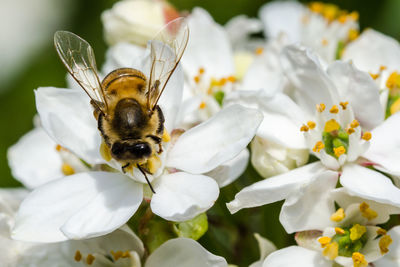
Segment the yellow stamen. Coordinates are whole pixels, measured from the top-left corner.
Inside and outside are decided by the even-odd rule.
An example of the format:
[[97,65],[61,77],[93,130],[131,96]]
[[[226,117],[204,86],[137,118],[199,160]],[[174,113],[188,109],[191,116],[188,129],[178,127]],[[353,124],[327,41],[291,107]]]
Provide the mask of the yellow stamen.
[[111,253],[115,261],[117,261],[122,257],[123,253],[122,251],[115,251],[117,252],[111,251]]
[[333,242],[329,244],[328,244],[323,251],[323,255],[327,257],[331,260],[334,260],[338,255],[339,246],[337,242]]
[[320,243],[322,248],[326,247],[331,241],[331,238],[326,236],[324,236],[319,238],[318,237],[318,242]]
[[353,41],[358,38],[359,34],[359,31],[356,29],[350,29],[348,32],[348,39],[351,41]]
[[324,131],[326,132],[330,132],[335,131],[340,129],[340,125],[339,124],[335,119],[330,119],[332,120],[328,120],[325,124]]
[[329,21],[333,21],[336,17],[339,11],[338,7],[334,5],[330,4],[326,4],[323,10],[323,16]]
[[203,101],[202,101],[199,106],[199,109],[204,109],[206,107],[206,103]]
[[335,156],[339,158],[340,156],[346,153],[346,149],[342,146],[335,148],[333,148]]
[[370,132],[364,132],[362,138],[364,140],[369,141],[371,139],[372,135]]
[[310,129],[309,128],[308,126],[303,124],[300,129],[300,131],[305,132],[306,132]]
[[314,129],[316,127],[316,123],[312,121],[309,121],[308,120],[307,125],[310,129]]
[[200,67],[199,70],[199,74],[201,74],[199,75],[204,74],[205,70],[203,67]]
[[369,73],[371,77],[371,78],[375,80],[379,78],[380,74],[377,74]]
[[350,239],[353,241],[355,241],[361,238],[366,232],[366,227],[358,224],[356,224],[351,228],[350,229]]
[[400,109],[400,98],[396,100],[390,107],[390,114],[392,115],[399,111]]
[[348,101],[344,102],[340,102],[340,106],[341,106],[343,110],[346,110],[348,103]]
[[343,235],[345,233],[344,229],[343,229],[339,227],[335,227],[335,230],[336,234]]
[[389,251],[388,247],[390,246],[393,241],[390,236],[391,235],[384,235],[379,241],[379,243],[380,251],[382,255],[387,253]]
[[327,46],[329,42],[328,41],[328,40],[324,38],[324,40],[323,38],[321,42],[323,46]]
[[193,78],[195,82],[195,83],[199,83],[200,81],[200,76],[196,75],[197,76],[193,76],[195,77]]
[[323,142],[322,141],[318,141],[315,145],[313,149],[314,152],[320,152],[325,146]]
[[339,111],[338,107],[335,105],[334,104],[330,110],[330,113],[337,114]]
[[316,107],[317,111],[321,113],[325,110],[326,107],[324,103],[320,103],[322,104],[317,104]]
[[354,11],[350,13],[350,17],[351,16],[353,20],[357,21],[359,18],[359,13],[356,11]]
[[366,267],[368,266],[368,262],[365,260],[365,256],[362,254],[358,252],[354,252],[352,255],[353,265],[355,267]]
[[156,156],[154,155],[148,159],[147,164],[148,169],[150,173],[154,174],[161,166],[162,165],[161,160]]
[[386,87],[390,89],[392,89],[396,87],[397,86],[397,82],[399,74],[400,73],[394,72],[389,76],[389,77],[386,82]]
[[382,71],[387,69],[387,67],[383,65],[381,65],[379,70]]
[[310,5],[310,9],[311,11],[316,13],[320,13],[322,12],[324,8],[324,4],[320,2],[312,2]]
[[354,129],[350,127],[351,128],[347,128],[346,131],[348,135],[349,133],[349,135],[355,132],[355,130]]
[[55,149],[59,152],[60,151],[64,148],[60,145],[58,144],[57,144]]
[[167,130],[164,128],[163,136],[162,137],[162,141],[164,142],[168,142],[172,139],[171,138]]
[[237,79],[233,76],[229,76],[227,79],[229,82],[234,83],[236,80]]
[[385,229],[381,228],[380,228],[375,232],[379,235],[386,235],[387,233],[387,231]]
[[227,82],[227,78],[221,78],[219,82],[220,86],[224,86]]
[[75,170],[74,169],[71,165],[64,163],[61,168],[63,174],[66,175],[66,176],[75,174]]
[[359,208],[362,216],[368,219],[369,220],[371,220],[377,217],[378,216],[377,212],[371,209],[367,203],[364,202],[360,204]]
[[88,254],[87,259],[86,257],[86,262],[88,265],[92,265],[95,259],[95,258],[92,254]]
[[219,86],[219,81],[214,78],[211,78],[211,80],[210,87]]
[[124,253],[123,251],[122,258],[129,258],[131,256],[129,251],[125,251]]
[[343,220],[345,217],[345,213],[343,208],[339,208],[334,214],[332,214],[330,219],[335,222],[339,222]]
[[351,128],[356,128],[360,125],[358,121],[357,120],[353,120],[350,125]]
[[75,254],[74,259],[75,261],[80,262],[82,258],[82,255],[78,249]]
[[343,14],[344,15],[339,16],[338,21],[343,24],[346,23],[346,22],[348,18],[348,16]]
[[257,55],[261,55],[263,53],[264,49],[261,47],[257,47],[259,48],[256,48],[255,52]]
[[110,149],[104,141],[101,144],[100,149],[100,153],[103,158],[107,161],[110,161],[112,158]]

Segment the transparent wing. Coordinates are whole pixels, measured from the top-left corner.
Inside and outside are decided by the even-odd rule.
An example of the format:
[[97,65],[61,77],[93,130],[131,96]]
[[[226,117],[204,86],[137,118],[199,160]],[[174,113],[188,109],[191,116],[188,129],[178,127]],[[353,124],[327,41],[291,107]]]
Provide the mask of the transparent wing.
[[189,36],[189,29],[185,18],[178,18],[167,24],[156,36],[150,43],[151,53],[151,60],[150,75],[147,94],[147,104],[149,109],[154,110],[154,109],[168,82],[171,76],[177,67],[180,60],[187,45]]
[[102,113],[106,115],[107,108],[107,104],[104,92],[101,85],[97,72],[95,58],[93,50],[89,43],[80,37],[68,31],[57,31],[54,36],[54,45],[61,59],[68,71],[90,97],[93,100],[92,103],[97,106]]

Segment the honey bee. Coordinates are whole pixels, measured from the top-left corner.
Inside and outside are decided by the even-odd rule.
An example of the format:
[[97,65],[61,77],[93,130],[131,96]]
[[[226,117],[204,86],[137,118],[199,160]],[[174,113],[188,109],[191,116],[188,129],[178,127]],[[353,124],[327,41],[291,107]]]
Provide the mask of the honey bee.
[[152,174],[146,164],[150,158],[162,152],[161,144],[164,131],[164,118],[162,110],[157,104],[171,76],[177,67],[187,45],[189,36],[189,31],[185,18],[178,18],[167,24],[150,43],[150,73],[149,77],[139,70],[128,68],[117,69],[108,74],[101,82],[98,75],[93,48],[84,39],[70,32],[64,31],[55,32],[54,41],[57,52],[68,71],[88,95],[91,99],[90,102],[94,109],[94,115],[98,123],[98,128],[111,157],[121,164],[123,173],[128,166],[138,168],[145,177],[151,189],[155,193],[146,173]]

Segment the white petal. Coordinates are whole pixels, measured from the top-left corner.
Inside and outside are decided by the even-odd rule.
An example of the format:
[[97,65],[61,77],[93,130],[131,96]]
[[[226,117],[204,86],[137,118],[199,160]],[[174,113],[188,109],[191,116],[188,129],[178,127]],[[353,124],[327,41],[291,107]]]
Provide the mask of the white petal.
[[222,110],[214,116],[205,122],[183,133],[168,153],[166,166],[173,167],[191,173],[202,173],[210,171],[225,162],[232,159],[240,153],[248,144],[254,136],[258,127],[262,120],[262,114],[256,110],[245,108],[239,105],[232,105]]
[[205,68],[205,75],[220,78],[234,74],[234,68],[233,55],[228,36],[223,27],[214,22],[212,18],[205,9],[198,8],[194,8],[188,19],[188,25],[190,29],[190,38],[185,52],[182,58],[183,67],[190,77],[197,76],[200,67]]
[[400,130],[400,113],[396,113],[387,119],[379,126],[372,131],[372,139],[368,142],[370,142],[370,146],[368,150],[363,154],[364,157],[377,164],[384,168],[386,172],[395,175],[400,175],[400,136],[398,133]]
[[317,155],[320,159],[322,164],[327,168],[333,170],[338,170],[340,167],[339,161],[331,155],[327,154],[325,150],[321,150]]
[[222,164],[216,168],[205,174],[206,175],[215,179],[219,186],[219,187],[223,187],[230,184],[238,178],[245,170],[248,164],[249,158],[250,153],[248,149],[244,149],[244,150],[234,158]]
[[326,171],[314,176],[310,182],[291,194],[286,200],[282,207],[280,215],[280,221],[288,233],[292,233],[301,231],[318,229],[323,230],[326,226],[331,224],[330,216],[335,210],[334,203],[330,197],[330,191],[335,188],[338,180],[338,172]]
[[278,36],[282,32],[286,33],[290,38],[292,42],[299,42],[301,39],[301,26],[300,22],[306,10],[304,6],[296,1],[275,1],[270,3],[266,4],[260,8],[259,12],[259,16],[264,24],[265,35],[269,38],[274,38]]
[[261,32],[263,27],[261,21],[255,18],[250,18],[245,15],[238,15],[229,20],[225,25],[225,29],[227,33],[231,43],[235,46],[241,43],[246,41],[247,37],[251,34]]
[[57,143],[73,152],[78,156],[91,164],[104,162],[99,151],[101,141],[101,137],[97,127],[97,122],[93,115],[93,109],[90,105],[90,99],[82,90],[64,89],[49,87],[44,88],[40,88],[35,92],[36,98],[36,105],[43,127],[46,131]]
[[369,74],[358,70],[352,64],[338,61],[331,64],[327,70],[328,74],[334,82],[339,92],[341,100],[349,102],[354,112],[356,119],[359,120],[363,128],[368,129],[373,129],[384,121],[384,110],[380,102],[379,93],[379,88],[375,82],[372,79]]
[[162,245],[152,253],[146,262],[145,267],[216,267],[224,267],[228,266],[226,260],[223,258],[210,253],[198,243],[192,239],[184,238],[177,238],[168,241]]
[[292,45],[285,48],[282,53],[282,66],[289,80],[296,88],[294,95],[296,101],[309,115],[313,115],[315,112],[315,104],[324,103],[328,108],[339,102],[339,96],[336,88],[328,76],[323,69],[316,55],[306,48],[299,46]]
[[301,125],[305,122],[305,117],[303,112],[297,105],[296,103],[283,93],[279,93],[270,95],[262,90],[257,91],[237,91],[229,94],[224,101],[224,105],[239,104],[246,107],[257,109],[263,113],[264,118],[258,130],[257,135],[267,140],[269,140],[288,148],[300,149],[307,148],[305,141],[304,136],[300,130]]
[[347,45],[342,57],[343,60],[350,60],[359,68],[364,71],[375,73],[378,73],[381,66],[385,66],[391,70],[396,70],[400,69],[400,46],[397,40],[372,29],[365,29],[362,33],[356,40]]
[[182,172],[163,175],[154,181],[153,184],[156,194],[152,195],[151,208],[154,213],[167,220],[174,221],[183,221],[191,219],[211,208],[218,197],[219,193],[218,185],[212,178],[202,175],[195,175]]
[[278,250],[279,251],[274,252],[267,257],[262,266],[263,267],[290,267],[294,266],[299,267],[332,267],[332,262],[329,261],[323,258],[321,252],[311,250],[297,246],[291,246],[286,248]]
[[67,236],[72,239],[78,239],[99,236],[109,233],[121,226],[135,213],[142,200],[142,185],[121,174],[101,172],[88,172],[70,176],[51,182],[33,191],[22,203],[16,218],[16,223],[12,237],[18,240],[42,242],[54,242],[66,240]]
[[393,242],[389,247],[389,252],[384,256],[380,259],[374,262],[374,266],[379,267],[398,267],[400,264],[400,226],[397,226],[392,228],[392,229],[388,231],[388,235],[392,238]]
[[20,139],[16,144],[9,148],[7,156],[14,179],[15,178],[29,188],[34,188],[53,180],[64,176],[61,170],[62,162],[60,155],[56,150],[56,144],[47,134],[42,128],[35,128]]
[[259,248],[260,252],[260,256],[261,260],[264,260],[268,255],[277,250],[276,246],[269,240],[256,233],[254,235],[258,243]]
[[394,186],[390,179],[378,172],[355,164],[346,164],[343,168],[343,172],[339,182],[350,192],[355,195],[368,199],[381,203],[386,203],[400,208],[400,189]]
[[236,194],[235,199],[227,204],[227,206],[231,213],[235,213],[241,209],[246,208],[255,207],[271,203],[285,199],[308,183],[314,175],[324,169],[322,165],[318,162],[298,168],[286,173],[266,179],[251,185],[243,189],[238,193]]

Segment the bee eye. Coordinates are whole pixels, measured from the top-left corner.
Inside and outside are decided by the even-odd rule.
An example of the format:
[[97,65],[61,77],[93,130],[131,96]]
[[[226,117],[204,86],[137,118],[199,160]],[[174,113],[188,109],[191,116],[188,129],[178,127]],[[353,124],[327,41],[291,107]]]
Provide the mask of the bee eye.
[[112,154],[117,155],[122,154],[125,150],[125,149],[124,145],[118,142],[117,142],[113,144],[111,150]]
[[135,144],[128,147],[127,150],[131,152],[133,154],[140,157],[145,156],[150,156],[151,152],[151,150],[150,146],[146,143],[137,143],[139,144]]

